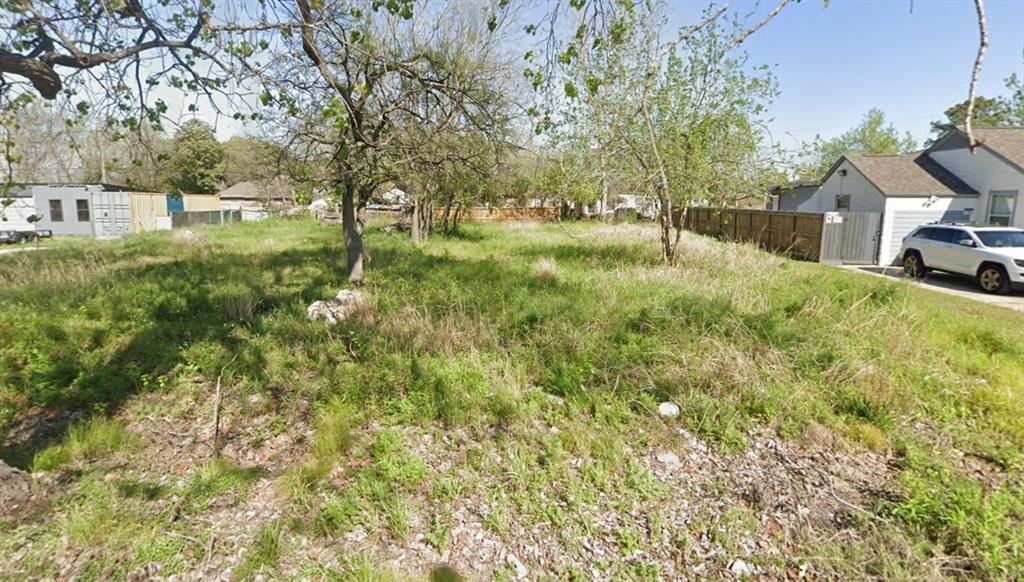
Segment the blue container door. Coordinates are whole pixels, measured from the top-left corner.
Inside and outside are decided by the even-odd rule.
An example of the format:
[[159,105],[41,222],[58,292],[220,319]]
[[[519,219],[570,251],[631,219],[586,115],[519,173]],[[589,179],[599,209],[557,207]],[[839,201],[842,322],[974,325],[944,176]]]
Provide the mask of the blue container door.
[[184,200],[183,196],[168,193],[167,196],[167,204],[168,212],[172,213],[177,212],[184,212]]

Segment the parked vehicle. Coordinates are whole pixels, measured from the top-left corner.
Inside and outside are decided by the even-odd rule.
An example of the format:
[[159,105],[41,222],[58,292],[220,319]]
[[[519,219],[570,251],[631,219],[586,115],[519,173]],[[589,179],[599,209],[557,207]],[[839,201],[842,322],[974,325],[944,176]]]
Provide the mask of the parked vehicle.
[[1024,230],[1005,227],[982,227],[954,224],[930,224],[917,227],[905,238],[899,255],[905,273],[911,278],[921,278],[931,271],[941,271],[975,278],[983,291],[989,293],[1002,293],[1012,290],[1024,291]]
[[52,230],[0,230],[0,243],[8,243],[21,244],[38,241],[39,239],[52,238]]

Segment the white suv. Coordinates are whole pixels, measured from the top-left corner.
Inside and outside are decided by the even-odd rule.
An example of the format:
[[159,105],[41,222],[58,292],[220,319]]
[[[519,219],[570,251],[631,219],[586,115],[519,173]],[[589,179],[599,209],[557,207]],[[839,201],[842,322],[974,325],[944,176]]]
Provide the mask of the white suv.
[[1004,227],[979,227],[954,224],[929,224],[920,226],[903,239],[900,256],[905,273],[912,278],[923,278],[929,271],[934,270],[970,276],[976,279],[982,290],[988,293],[1002,293],[1011,289],[1024,291],[1024,230]]

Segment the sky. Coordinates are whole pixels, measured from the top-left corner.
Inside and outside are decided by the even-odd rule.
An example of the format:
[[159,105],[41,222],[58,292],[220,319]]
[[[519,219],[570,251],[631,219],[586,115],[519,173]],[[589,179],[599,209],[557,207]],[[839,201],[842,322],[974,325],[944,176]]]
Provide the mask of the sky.
[[[973,0],[832,0],[826,8],[821,0],[805,0],[787,6],[778,16],[744,43],[752,64],[774,65],[781,93],[772,109],[773,120],[769,125],[774,140],[791,149],[819,134],[826,139],[855,126],[869,108],[879,107],[901,131],[909,131],[920,145],[930,134],[929,122],[942,119],[944,109],[967,98],[970,77],[978,47],[978,26]],[[990,40],[979,85],[979,94],[990,97],[1005,93],[1003,80],[1013,73],[1024,76],[1024,0],[986,0]],[[671,4],[682,22],[691,22],[705,3],[686,0],[676,0]],[[753,20],[768,12],[776,2],[768,0],[762,3],[735,1],[731,5],[738,10],[754,11]]]
[[[773,140],[792,151],[819,134],[826,139],[855,126],[870,108],[881,108],[900,131],[909,131],[920,145],[930,135],[929,123],[943,118],[943,110],[965,99],[979,39],[973,0],[830,0],[804,0],[790,3],[770,23],[750,37],[743,45],[750,56],[750,65],[773,65],[781,93],[772,106],[769,127]],[[979,85],[979,94],[990,97],[1004,93],[1003,80],[1014,72],[1024,78],[1024,0],[986,0],[990,40]],[[668,0],[672,27],[692,25],[708,5],[706,0]],[[731,0],[730,12],[748,15],[751,24],[773,9],[777,0]],[[237,122],[221,117],[216,120],[218,137],[224,139],[246,130]]]

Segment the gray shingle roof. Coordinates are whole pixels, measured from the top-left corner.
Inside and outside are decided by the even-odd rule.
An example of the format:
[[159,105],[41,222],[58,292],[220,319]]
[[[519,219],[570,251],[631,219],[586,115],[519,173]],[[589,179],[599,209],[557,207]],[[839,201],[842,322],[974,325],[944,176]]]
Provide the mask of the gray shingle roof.
[[850,155],[845,158],[886,196],[940,196],[977,195],[976,191],[922,152],[914,152],[909,154],[891,155]]
[[975,138],[987,147],[1015,165],[1019,168],[1024,169],[1024,127],[1002,127],[1000,128],[974,128],[973,133]]

